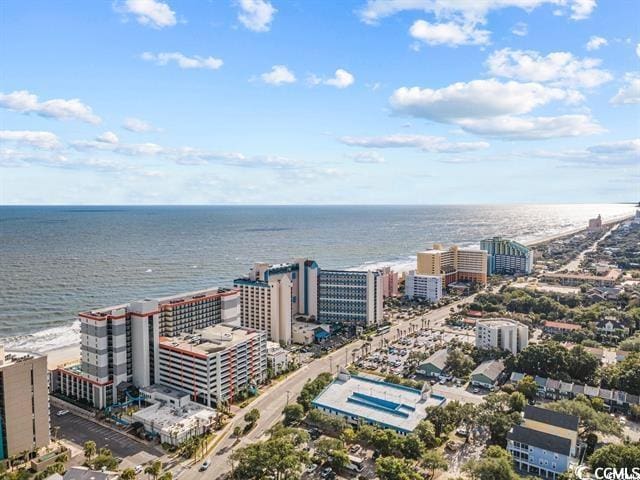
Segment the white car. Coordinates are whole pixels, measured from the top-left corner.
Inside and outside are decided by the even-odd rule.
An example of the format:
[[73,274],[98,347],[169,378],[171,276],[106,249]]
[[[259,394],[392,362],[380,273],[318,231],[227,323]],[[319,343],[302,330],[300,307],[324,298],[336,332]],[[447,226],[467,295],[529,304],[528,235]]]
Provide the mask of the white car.
[[136,474],[140,474],[142,473],[144,469],[142,465],[139,465],[135,466],[134,470]]
[[307,473],[313,473],[318,467],[318,465],[314,463],[313,463],[309,465],[306,470]]
[[67,410],[61,410],[56,413],[56,415],[60,417],[65,415],[69,413],[69,411]]

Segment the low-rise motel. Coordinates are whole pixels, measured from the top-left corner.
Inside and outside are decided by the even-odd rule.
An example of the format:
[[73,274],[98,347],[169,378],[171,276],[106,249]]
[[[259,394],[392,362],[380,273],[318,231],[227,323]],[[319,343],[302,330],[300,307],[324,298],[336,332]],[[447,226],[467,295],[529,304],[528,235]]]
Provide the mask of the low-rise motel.
[[362,423],[391,429],[403,435],[411,433],[426,416],[426,408],[432,406],[442,406],[447,400],[443,397],[432,393],[427,383],[422,390],[416,389],[363,376],[350,374],[345,370],[341,370],[334,381],[321,392],[312,402],[312,407],[328,414],[344,418],[347,423],[354,425]]

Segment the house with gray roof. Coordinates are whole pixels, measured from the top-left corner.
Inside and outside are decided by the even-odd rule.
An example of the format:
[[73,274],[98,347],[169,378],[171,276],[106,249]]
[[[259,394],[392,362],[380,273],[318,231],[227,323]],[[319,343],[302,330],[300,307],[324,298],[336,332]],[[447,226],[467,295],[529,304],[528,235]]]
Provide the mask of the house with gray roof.
[[498,382],[505,369],[504,362],[500,360],[490,360],[482,362],[470,375],[472,385],[488,389],[493,389]]
[[441,349],[436,352],[429,357],[421,364],[417,368],[417,372],[428,377],[437,377],[441,375],[444,371],[448,353],[447,349]]

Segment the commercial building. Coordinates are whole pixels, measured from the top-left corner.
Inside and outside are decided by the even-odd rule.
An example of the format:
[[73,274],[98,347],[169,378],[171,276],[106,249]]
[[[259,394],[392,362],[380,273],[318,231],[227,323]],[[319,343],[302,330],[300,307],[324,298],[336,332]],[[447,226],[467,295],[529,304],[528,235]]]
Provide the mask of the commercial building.
[[292,342],[296,344],[305,345],[321,342],[330,336],[330,325],[294,321],[292,327]]
[[177,446],[194,436],[202,435],[213,427],[217,417],[217,410],[191,401],[189,394],[166,386],[155,385],[146,389],[142,389],[140,393],[151,405],[135,412],[132,416],[133,420],[141,423],[148,434],[159,437],[161,443]]
[[92,470],[87,467],[81,466],[72,466],[62,476],[63,480],[115,480],[119,478],[121,472],[102,470]]
[[522,424],[514,426],[507,435],[507,449],[512,456],[517,468],[530,474],[545,478],[555,479],[578,463],[580,446],[578,444],[578,433],[579,417],[558,412],[543,408],[526,405],[524,412],[524,420]]
[[588,231],[593,232],[598,232],[603,230],[603,224],[602,219],[600,214],[596,217],[588,220]]
[[192,400],[211,407],[221,401],[232,401],[238,393],[253,390],[266,379],[267,363],[266,332],[222,324],[218,324],[189,334],[182,334],[176,337],[161,337],[159,343],[159,383],[190,394]]
[[423,275],[417,274],[414,270],[407,273],[405,280],[405,296],[410,299],[416,298],[425,299],[433,302],[437,302],[442,298],[443,292],[443,280],[441,275]]
[[83,400],[97,408],[104,408],[118,402],[118,386],[129,384],[144,387],[157,383],[159,376],[159,353],[158,340],[161,335],[172,336],[224,322],[234,322],[238,320],[240,293],[236,290],[224,289],[209,289],[167,297],[143,300],[121,305],[79,313],[81,340],[81,364],[57,368],[53,376],[53,390],[73,398]]
[[378,271],[353,271],[327,270],[321,269],[318,278],[318,321],[322,323],[337,323],[351,326],[368,327],[376,325],[383,322],[383,292],[382,277]]
[[422,363],[417,367],[417,371],[423,375],[430,377],[437,377],[441,375],[444,371],[448,354],[447,349],[442,349],[435,352]]
[[281,373],[287,369],[289,361],[288,360],[288,352],[279,345],[281,344],[274,342],[269,342],[269,340],[266,344],[267,352],[267,366],[271,371],[273,375],[277,375]]
[[580,286],[584,284],[588,284],[598,287],[615,287],[619,279],[622,274],[621,270],[614,268],[602,275],[595,275],[572,272],[566,273],[546,273],[542,275],[542,280],[551,283],[557,283],[568,286]]
[[292,320],[296,315],[317,316],[318,267],[315,261],[306,259],[297,259],[291,263],[273,265],[266,263],[256,263],[246,277],[234,280],[234,285],[240,289],[240,317],[242,326],[259,330],[266,331],[270,340],[277,342],[291,343],[291,332]]
[[567,334],[572,332],[581,330],[582,326],[577,324],[565,322],[559,322],[546,320],[543,324],[543,332],[551,334]]
[[434,244],[433,249],[417,253],[417,268],[416,273],[420,275],[439,275],[443,278],[443,283],[445,287],[452,283],[462,281],[479,283],[483,285],[487,283],[487,252],[483,250],[473,249],[462,249],[456,246],[452,246],[448,250],[444,250],[440,244]]
[[432,406],[440,406],[447,402],[445,398],[431,393],[430,388],[427,384],[422,390],[415,389],[366,377],[349,374],[346,370],[341,370],[336,379],[312,401],[312,407],[329,414],[344,418],[347,423],[357,425],[361,423],[386,428],[392,429],[401,434],[411,433],[426,416],[426,408]]
[[476,324],[476,347],[483,349],[488,349],[495,348],[512,352],[514,354],[518,353],[528,345],[528,326],[513,320],[504,318],[492,318],[494,319],[478,320]]
[[490,360],[483,362],[477,367],[473,371],[470,376],[472,385],[488,389],[493,389],[497,384],[505,369],[504,363],[500,360]]
[[4,460],[24,452],[31,452],[48,445],[50,437],[47,361],[46,357],[32,353],[22,352],[5,352],[4,347],[0,345],[0,460]]
[[522,274],[529,275],[533,270],[533,252],[527,247],[515,241],[498,237],[492,237],[494,238],[482,240],[480,244],[481,250],[487,251],[488,271],[488,275],[499,274]]

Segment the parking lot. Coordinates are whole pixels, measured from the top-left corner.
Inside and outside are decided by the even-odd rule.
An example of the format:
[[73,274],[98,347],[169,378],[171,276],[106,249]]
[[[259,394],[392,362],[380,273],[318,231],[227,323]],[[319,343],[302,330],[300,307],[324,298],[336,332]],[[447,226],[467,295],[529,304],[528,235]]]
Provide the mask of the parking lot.
[[147,453],[146,457],[150,456],[155,457],[159,456],[159,452],[153,447],[144,443],[134,440],[128,436],[71,413],[61,416],[56,415],[52,411],[51,420],[52,427],[60,427],[57,436],[75,444],[82,450],[83,446],[86,441],[93,440],[96,444],[98,449],[103,448],[108,448],[115,457],[123,458],[136,455],[141,452]]

